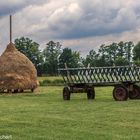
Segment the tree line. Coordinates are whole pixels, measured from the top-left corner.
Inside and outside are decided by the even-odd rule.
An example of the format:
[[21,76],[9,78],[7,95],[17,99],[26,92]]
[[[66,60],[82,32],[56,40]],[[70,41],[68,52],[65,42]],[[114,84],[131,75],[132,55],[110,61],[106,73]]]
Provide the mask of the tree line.
[[63,48],[61,43],[59,42],[49,41],[43,50],[40,50],[39,47],[40,45],[29,38],[21,37],[22,38],[18,38],[14,41],[16,48],[24,54],[32,61],[36,68],[38,73],[38,76],[47,75],[57,75],[58,73],[58,68],[64,68],[65,66],[64,64],[66,63],[68,67],[74,68],[81,67],[86,67],[90,64],[91,67],[113,66],[117,66],[134,65],[140,66],[140,42],[139,42],[135,45],[132,41],[126,42],[120,41],[122,42],[117,43],[113,43],[108,45],[102,44],[97,51],[93,49],[89,52],[85,58],[81,57],[81,56],[80,52],[76,51],[74,51],[70,48]]

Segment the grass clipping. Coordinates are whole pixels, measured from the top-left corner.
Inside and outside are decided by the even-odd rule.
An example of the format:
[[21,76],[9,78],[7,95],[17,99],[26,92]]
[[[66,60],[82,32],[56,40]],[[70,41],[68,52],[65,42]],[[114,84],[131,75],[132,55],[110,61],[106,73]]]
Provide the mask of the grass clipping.
[[37,80],[37,72],[34,66],[30,60],[23,54],[16,49],[13,43],[9,43],[7,47],[3,54],[0,57],[0,91],[9,90],[26,90],[30,89],[33,90],[36,88],[37,88],[38,83]]

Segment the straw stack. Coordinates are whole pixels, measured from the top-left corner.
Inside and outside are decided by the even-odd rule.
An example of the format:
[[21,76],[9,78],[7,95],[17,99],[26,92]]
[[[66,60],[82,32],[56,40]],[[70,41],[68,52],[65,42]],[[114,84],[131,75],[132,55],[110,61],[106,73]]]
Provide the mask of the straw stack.
[[14,44],[13,43],[9,43],[7,47],[3,54],[0,57],[0,91],[3,92],[22,92],[25,90],[29,90],[34,91],[35,88],[37,88],[37,72],[34,66],[30,60],[23,54],[16,49]]

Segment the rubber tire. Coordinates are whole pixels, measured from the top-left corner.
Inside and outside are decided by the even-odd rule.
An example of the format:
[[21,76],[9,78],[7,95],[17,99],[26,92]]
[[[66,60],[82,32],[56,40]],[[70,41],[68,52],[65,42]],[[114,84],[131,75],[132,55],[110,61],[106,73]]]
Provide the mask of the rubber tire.
[[68,87],[64,87],[63,92],[63,100],[70,100],[70,91]]
[[[119,85],[115,87],[113,91],[113,98],[117,101],[126,101],[128,98],[128,91],[126,87],[122,85]],[[118,92],[120,93],[115,93]]]
[[88,89],[87,92],[87,99],[91,100],[89,99],[95,99],[95,90],[93,89]]
[[139,99],[140,95],[140,87],[139,87],[135,85],[134,85],[133,89],[135,90],[129,92],[129,98],[132,99]]

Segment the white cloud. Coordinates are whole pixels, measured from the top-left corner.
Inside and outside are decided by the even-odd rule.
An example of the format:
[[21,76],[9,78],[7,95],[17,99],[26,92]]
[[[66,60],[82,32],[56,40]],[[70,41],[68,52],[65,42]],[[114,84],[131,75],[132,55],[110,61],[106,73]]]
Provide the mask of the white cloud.
[[[6,1],[0,1],[0,7],[5,7],[5,10],[1,9],[2,16],[0,19],[0,33],[2,36],[0,39],[0,44],[5,45],[8,40],[9,29],[8,20],[8,16],[4,16],[11,13],[8,9],[12,9],[11,11],[15,13],[13,17],[13,34],[14,38],[22,36],[26,36],[31,38],[41,44],[41,46],[50,40],[56,40],[61,42],[66,46],[70,46],[78,50],[83,50],[84,53],[90,50],[90,48],[97,46],[105,42],[107,42],[131,39],[138,42],[139,38],[138,36],[140,33],[139,29],[140,21],[139,19],[140,15],[140,9],[139,11],[140,4],[140,0],[124,0],[85,0],[70,0],[72,1],[64,0],[58,0],[60,1],[52,0],[34,0],[30,1],[26,0],[8,0],[8,5]],[[11,7],[15,7],[14,12]]]

